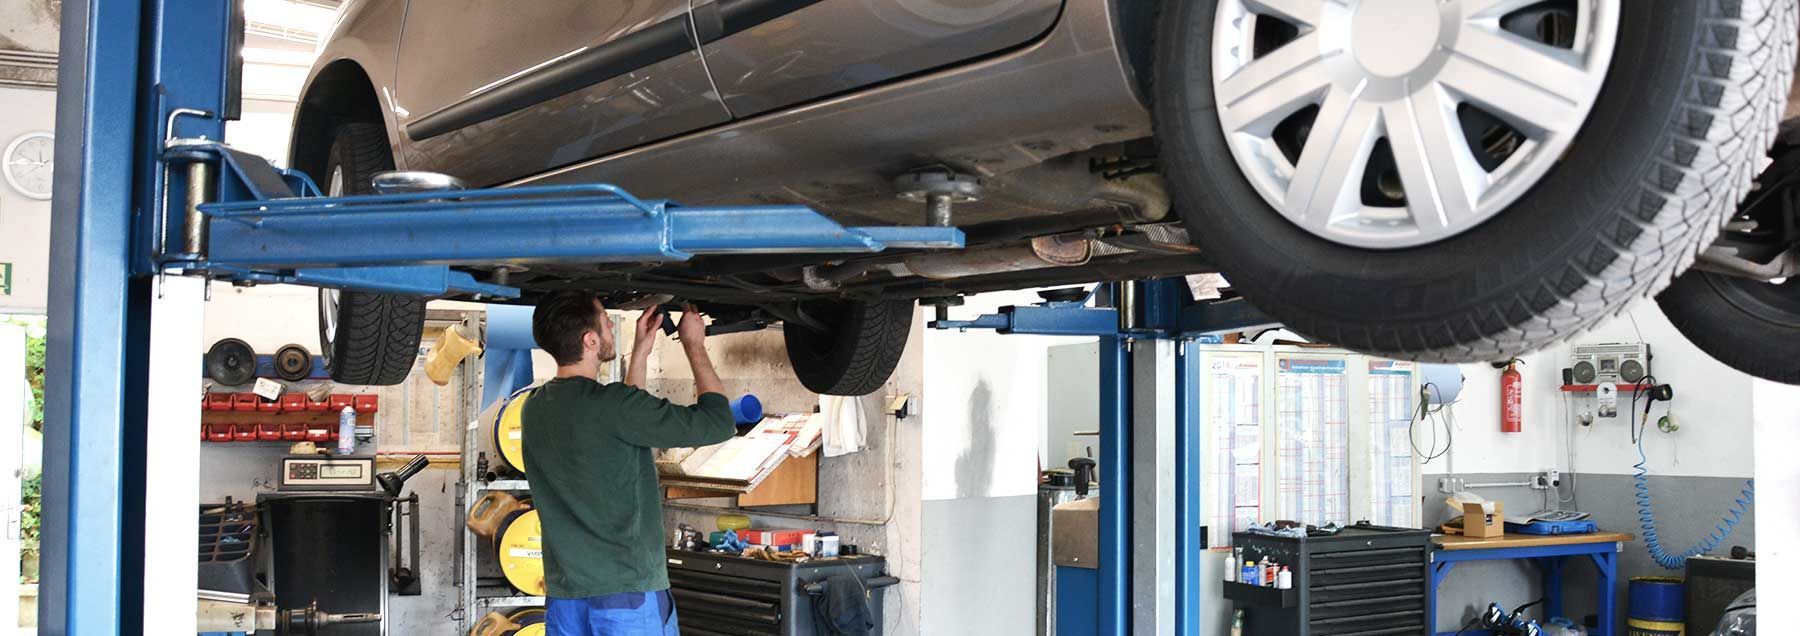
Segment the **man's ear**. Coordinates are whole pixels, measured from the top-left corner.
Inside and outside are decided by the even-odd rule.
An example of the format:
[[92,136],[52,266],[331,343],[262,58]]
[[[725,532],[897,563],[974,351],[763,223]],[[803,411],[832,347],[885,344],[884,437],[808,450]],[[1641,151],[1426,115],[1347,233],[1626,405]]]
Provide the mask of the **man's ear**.
[[584,350],[590,350],[599,351],[602,347],[603,342],[600,335],[594,330],[588,330],[583,333],[583,346]]

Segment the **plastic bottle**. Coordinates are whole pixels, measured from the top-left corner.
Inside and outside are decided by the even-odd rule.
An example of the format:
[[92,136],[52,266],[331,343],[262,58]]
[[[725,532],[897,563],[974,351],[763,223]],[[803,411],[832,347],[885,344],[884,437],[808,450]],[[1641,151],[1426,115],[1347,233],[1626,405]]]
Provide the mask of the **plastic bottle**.
[[1260,577],[1257,573],[1256,565],[1253,561],[1246,559],[1240,574],[1240,581],[1247,584],[1254,585],[1260,585]]
[[1277,577],[1277,583],[1276,587],[1279,589],[1292,589],[1292,573],[1287,566],[1282,566],[1279,571]]
[[345,406],[340,413],[337,446],[337,455],[347,455],[354,452],[355,444],[356,410],[350,406]]
[[1273,562],[1265,557],[1262,563],[1260,573],[1262,580],[1263,587],[1274,587],[1275,583],[1275,566]]

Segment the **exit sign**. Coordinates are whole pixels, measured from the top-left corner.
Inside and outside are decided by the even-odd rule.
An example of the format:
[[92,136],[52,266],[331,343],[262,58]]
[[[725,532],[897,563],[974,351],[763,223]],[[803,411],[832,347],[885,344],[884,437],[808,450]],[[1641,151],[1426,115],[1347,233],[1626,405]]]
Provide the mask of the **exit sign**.
[[12,272],[13,268],[12,263],[6,262],[0,262],[0,296],[10,296],[12,291]]

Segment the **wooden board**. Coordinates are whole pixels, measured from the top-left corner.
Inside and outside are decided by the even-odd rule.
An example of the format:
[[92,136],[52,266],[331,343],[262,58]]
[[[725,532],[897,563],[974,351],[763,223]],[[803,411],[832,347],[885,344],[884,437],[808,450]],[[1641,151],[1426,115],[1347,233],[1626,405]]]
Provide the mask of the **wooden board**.
[[1634,540],[1635,536],[1628,533],[1606,532],[1584,534],[1544,535],[1510,534],[1495,538],[1473,538],[1462,536],[1434,535],[1431,540],[1445,550],[1462,550],[1566,545],[1592,543],[1625,542]]
[[799,458],[788,458],[754,489],[738,498],[738,506],[757,506],[803,504],[817,503],[817,485],[819,453],[815,452],[811,455]]
[[817,480],[819,452],[806,457],[786,459],[761,482],[747,493],[732,490],[714,489],[683,485],[664,487],[664,499],[680,499],[738,497],[737,506],[757,506],[803,504],[817,503]]

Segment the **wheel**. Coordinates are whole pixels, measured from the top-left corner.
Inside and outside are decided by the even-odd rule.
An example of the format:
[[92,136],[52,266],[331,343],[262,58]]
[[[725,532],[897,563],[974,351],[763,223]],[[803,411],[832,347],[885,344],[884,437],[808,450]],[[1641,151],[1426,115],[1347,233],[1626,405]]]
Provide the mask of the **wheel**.
[[815,301],[802,306],[800,312],[825,328],[821,330],[789,321],[784,327],[784,336],[790,361],[799,380],[809,391],[829,395],[864,395],[879,389],[893,372],[904,350],[912,328],[915,304],[910,300],[874,302],[852,301]]
[[[1694,344],[1720,362],[1751,375],[1778,382],[1800,385],[1800,278],[1790,276],[1772,281],[1697,268],[1688,271],[1656,297],[1665,315]],[[1795,212],[1795,180],[1800,177],[1800,120],[1785,121],[1769,166],[1758,178],[1759,190],[1741,208],[1713,248],[1756,265],[1769,265],[1786,252],[1800,248],[1800,213]]]
[[[403,383],[414,365],[423,329],[426,302],[423,298],[401,295],[320,289],[320,330],[321,354],[334,382],[362,385],[393,385]],[[327,192],[330,196],[370,193],[373,175],[393,168],[392,156],[385,133],[379,125],[352,123],[338,127],[325,170],[329,176]]]
[[1800,384],[1800,278],[1789,278],[1778,284],[1695,269],[1687,272],[1656,298],[1665,314],[1683,335],[1713,358],[1746,374],[1786,384]]
[[1166,0],[1158,29],[1153,94],[1163,169],[1192,238],[1249,300],[1296,331],[1349,348],[1393,358],[1461,362],[1504,359],[1546,346],[1617,313],[1634,300],[1658,292],[1690,265],[1745,193],[1782,113],[1795,59],[1796,0],[1707,0],[1649,3],[1626,0],[1393,0],[1344,4],[1277,0]]

